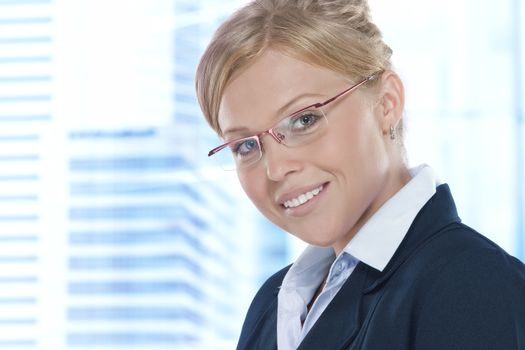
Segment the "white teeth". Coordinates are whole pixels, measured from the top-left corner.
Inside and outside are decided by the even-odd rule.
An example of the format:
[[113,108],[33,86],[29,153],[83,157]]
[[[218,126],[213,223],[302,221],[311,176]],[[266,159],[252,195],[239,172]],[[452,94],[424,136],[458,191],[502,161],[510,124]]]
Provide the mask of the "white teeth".
[[303,194],[301,194],[298,198],[300,203],[303,204],[307,201],[307,199],[305,195]]
[[323,186],[321,186],[317,188],[303,194],[302,194],[295,198],[284,202],[284,206],[287,208],[294,208],[307,202],[317,195],[323,190]]

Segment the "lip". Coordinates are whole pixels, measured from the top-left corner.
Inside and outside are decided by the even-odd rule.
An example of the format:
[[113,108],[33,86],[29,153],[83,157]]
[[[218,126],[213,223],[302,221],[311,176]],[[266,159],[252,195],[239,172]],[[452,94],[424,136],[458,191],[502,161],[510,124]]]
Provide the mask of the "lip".
[[[314,185],[296,189],[279,196],[279,200],[278,202],[281,208],[287,215],[294,216],[302,216],[308,214],[322,197],[324,197],[324,194],[328,188],[330,182],[325,182]],[[307,202],[297,207],[291,208],[285,208],[283,203],[299,196],[300,195],[313,190],[323,185],[323,190],[319,194],[315,196]]]

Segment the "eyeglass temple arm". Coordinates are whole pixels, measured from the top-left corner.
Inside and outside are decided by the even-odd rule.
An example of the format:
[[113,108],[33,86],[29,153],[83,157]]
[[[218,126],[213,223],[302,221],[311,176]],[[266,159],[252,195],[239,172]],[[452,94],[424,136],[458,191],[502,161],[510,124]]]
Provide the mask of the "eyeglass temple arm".
[[376,79],[379,74],[383,72],[381,71],[373,74],[360,81],[356,84],[352,86],[333,97],[323,102],[318,103],[312,106],[313,107],[318,108],[323,106],[333,101],[342,96],[353,91],[362,85],[369,81]]
[[208,157],[209,157],[215,154],[221,150],[227,147],[228,145],[228,143],[221,145],[215,148],[210,151],[209,150]]

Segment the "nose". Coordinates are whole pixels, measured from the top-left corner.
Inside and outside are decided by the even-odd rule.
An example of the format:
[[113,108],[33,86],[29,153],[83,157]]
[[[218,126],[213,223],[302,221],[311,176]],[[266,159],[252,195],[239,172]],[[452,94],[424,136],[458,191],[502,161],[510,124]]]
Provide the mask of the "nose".
[[265,135],[262,140],[264,149],[262,162],[263,161],[268,179],[277,182],[283,180],[287,175],[301,170],[302,166],[302,162],[295,156],[294,156],[297,152],[281,143],[276,142],[272,135]]

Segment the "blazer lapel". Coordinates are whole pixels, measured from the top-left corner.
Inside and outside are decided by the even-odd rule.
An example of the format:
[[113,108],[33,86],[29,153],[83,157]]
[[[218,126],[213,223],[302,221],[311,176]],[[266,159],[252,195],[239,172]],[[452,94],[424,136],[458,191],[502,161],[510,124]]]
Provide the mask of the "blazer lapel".
[[366,264],[360,262],[344,284],[306,336],[297,350],[341,349],[341,347],[351,343],[355,337],[359,328],[360,320],[362,317],[361,302],[369,268]]

